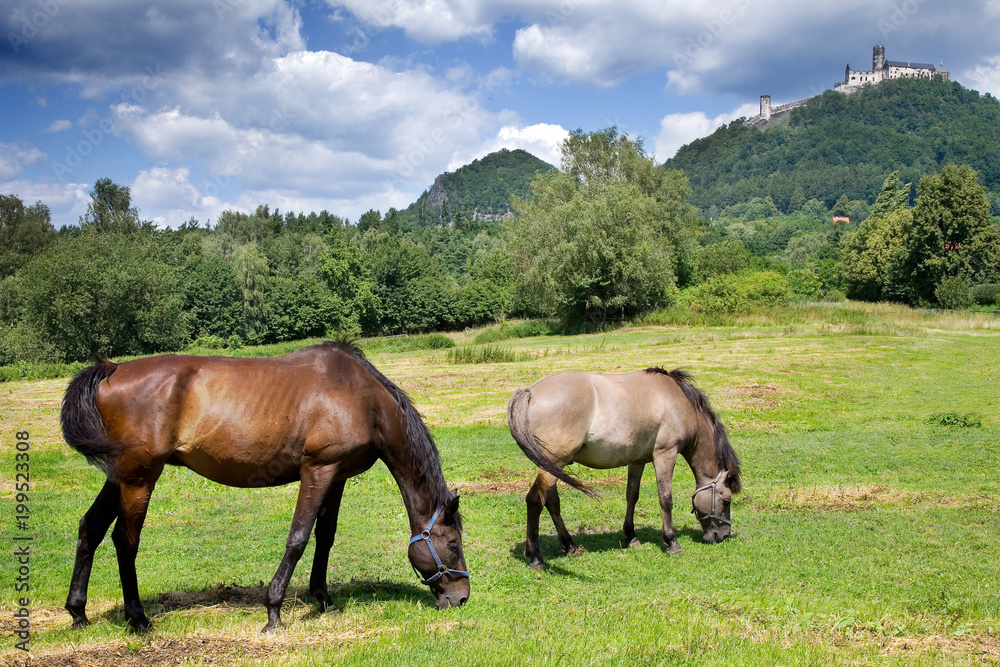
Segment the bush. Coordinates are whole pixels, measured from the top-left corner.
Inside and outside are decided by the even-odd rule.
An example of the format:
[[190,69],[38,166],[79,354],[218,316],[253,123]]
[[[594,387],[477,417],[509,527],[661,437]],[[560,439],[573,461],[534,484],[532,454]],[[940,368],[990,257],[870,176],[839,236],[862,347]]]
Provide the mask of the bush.
[[934,292],[936,299],[943,308],[959,310],[967,308],[972,304],[972,300],[971,287],[968,280],[965,276],[947,276],[941,280]]
[[792,292],[787,278],[779,273],[771,271],[721,275],[713,276],[701,284],[683,291],[679,301],[691,311],[712,314],[732,314],[749,312],[764,307],[788,305]]
[[822,281],[810,270],[793,270],[788,273],[787,278],[793,299],[797,301],[811,301],[819,299],[822,295],[823,291]]
[[227,342],[223,337],[212,334],[203,334],[198,336],[189,346],[189,349],[199,348],[213,350],[223,349],[227,347]]
[[529,320],[515,323],[505,322],[495,326],[489,327],[476,336],[473,344],[482,344],[514,339],[548,335],[552,335],[554,331],[552,323],[542,320]]
[[978,305],[985,306],[996,305],[1000,306],[1000,284],[980,284],[972,287],[970,291],[970,295],[972,302]]

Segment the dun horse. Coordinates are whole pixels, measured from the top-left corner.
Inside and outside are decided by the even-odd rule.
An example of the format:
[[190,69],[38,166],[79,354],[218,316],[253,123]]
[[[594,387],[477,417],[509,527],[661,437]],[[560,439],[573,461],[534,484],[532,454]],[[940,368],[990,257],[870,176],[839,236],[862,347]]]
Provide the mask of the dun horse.
[[633,519],[644,466],[651,461],[655,470],[662,517],[662,537],[669,554],[681,553],[673,525],[672,477],[678,453],[688,462],[695,476],[696,488],[692,498],[692,509],[703,528],[705,541],[712,543],[728,539],[731,530],[730,501],[733,494],[740,492],[739,462],[723,427],[704,394],[693,385],[687,372],[652,368],[619,375],[565,373],[552,375],[514,393],[507,407],[508,421],[512,436],[524,452],[541,470],[526,497],[527,517],[525,553],[531,568],[545,568],[539,546],[539,519],[543,506],[549,510],[564,553],[573,552],[576,547],[562,519],[556,481],[561,480],[593,497],[595,492],[587,484],[568,475],[562,468],[573,462],[600,469],[628,466],[627,510],[623,528],[627,545],[638,545]]
[[139,596],[135,563],[141,532],[153,488],[165,465],[182,465],[218,483],[240,487],[276,486],[301,481],[284,556],[265,594],[268,621],[263,632],[281,626],[280,609],[290,579],[315,523],[316,545],[309,590],[323,609],[331,605],[326,578],[329,553],[333,543],[345,481],[383,460],[399,486],[413,535],[408,548],[409,561],[436,597],[437,607],[461,606],[471,591],[462,546],[458,497],[447,489],[434,440],[406,394],[371,365],[355,347],[339,343],[321,343],[275,359],[253,359],[164,355],[116,364],[107,360],[81,371],[70,383],[62,406],[61,421],[65,440],[107,474],[107,482],[80,523],[75,565],[66,606],[77,628],[89,623],[84,610],[94,553],[112,523],[127,622],[137,630],[150,627]]

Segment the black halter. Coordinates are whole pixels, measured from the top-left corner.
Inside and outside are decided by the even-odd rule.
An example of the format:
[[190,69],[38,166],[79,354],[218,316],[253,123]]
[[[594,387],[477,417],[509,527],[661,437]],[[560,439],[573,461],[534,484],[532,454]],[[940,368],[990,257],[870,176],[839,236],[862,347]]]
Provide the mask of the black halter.
[[[719,481],[728,471],[722,469],[712,481],[697,487],[692,497],[692,512],[699,521],[712,520],[731,526],[733,522],[723,516],[716,513],[715,507],[716,493],[716,487]],[[711,509],[710,513],[702,515],[697,510],[695,503],[695,498],[699,492],[711,489],[712,493]]]
[[[438,570],[432,576],[422,580],[423,584],[428,585],[438,580],[445,574],[451,574],[466,577],[470,576],[470,572],[455,570],[447,567],[442,564],[430,539],[430,532],[444,507],[443,505],[438,507],[432,516],[426,528],[420,533],[412,537],[408,544],[411,545],[422,539],[427,545]],[[414,570],[418,577],[422,576],[414,566]]]

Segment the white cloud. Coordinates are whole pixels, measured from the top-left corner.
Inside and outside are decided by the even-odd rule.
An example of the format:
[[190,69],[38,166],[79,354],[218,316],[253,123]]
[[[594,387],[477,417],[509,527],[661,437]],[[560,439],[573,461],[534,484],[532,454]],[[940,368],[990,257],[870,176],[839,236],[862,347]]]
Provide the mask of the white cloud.
[[457,153],[447,167],[447,171],[453,171],[475,160],[505,148],[509,150],[521,149],[557,167],[561,164],[561,147],[564,140],[569,135],[568,131],[558,125],[548,124],[537,124],[524,127],[509,125],[502,126],[496,136],[486,141],[475,151]]
[[22,144],[4,143],[0,142],[0,179],[11,179],[22,172],[24,168],[39,165],[45,158],[45,154],[35,147]]
[[987,92],[996,97],[1000,96],[1000,55],[996,55],[983,59],[985,61],[962,75],[962,80],[967,83],[970,87],[982,93]]
[[60,224],[59,220],[75,223],[86,211],[88,205],[91,201],[89,194],[90,185],[76,183],[66,183],[36,182],[22,179],[0,182],[0,193],[17,195],[27,206],[39,201],[49,207],[54,223],[58,228]]
[[53,133],[63,131],[72,128],[72,122],[68,120],[59,119],[54,121],[46,128],[45,132]]
[[745,104],[730,112],[710,118],[703,112],[697,112],[668,114],[661,121],[661,130],[655,142],[655,155],[657,160],[662,162],[673,157],[679,148],[699,138],[707,136],[723,125],[741,117],[751,117],[759,113],[759,107],[752,104]]

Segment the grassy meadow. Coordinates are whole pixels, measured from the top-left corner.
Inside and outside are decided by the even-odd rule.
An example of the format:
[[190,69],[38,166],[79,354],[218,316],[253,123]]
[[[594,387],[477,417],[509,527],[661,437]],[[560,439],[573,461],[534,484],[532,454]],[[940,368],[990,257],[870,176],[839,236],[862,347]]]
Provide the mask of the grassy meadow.
[[[296,569],[283,612],[286,628],[264,637],[263,591],[282,555],[298,486],[250,490],[224,488],[183,469],[166,469],[153,496],[137,563],[140,588],[154,631],[138,636],[125,627],[114,550],[109,537],[97,551],[89,595],[90,628],[72,632],[64,603],[71,573],[78,522],[103,484],[103,475],[62,442],[58,424],[59,403],[68,378],[0,382],[0,488],[4,502],[0,664],[23,664],[26,656],[15,648],[14,536],[31,535],[31,652],[33,665],[598,665],[1000,665],[1000,443],[1000,318],[990,314],[926,313],[895,306],[851,304],[801,306],[727,321],[677,323],[666,316],[597,334],[514,338],[473,345],[477,331],[449,334],[457,348],[408,350],[371,344],[367,355],[376,366],[410,393],[438,441],[448,482],[462,493],[465,553],[472,575],[470,601],[462,608],[439,612],[405,559],[408,528],[400,495],[383,464],[348,482],[327,580],[340,613],[319,614],[307,593],[312,546]],[[659,542],[660,520],[651,465],[647,469],[635,520],[642,547],[622,548],[625,470],[569,469],[601,490],[599,501],[560,486],[564,518],[584,551],[563,557],[546,512],[542,519],[542,550],[550,568],[541,573],[528,569],[522,555],[525,524],[524,495],[535,473],[506,430],[505,405],[513,390],[549,373],[572,370],[622,372],[650,366],[688,369],[722,416],[742,463],[744,492],[733,501],[734,538],[720,545],[705,544],[688,506],[694,478],[682,462],[675,476],[676,523],[684,555],[669,558]],[[27,532],[13,526],[16,433],[30,432],[31,518]]]

